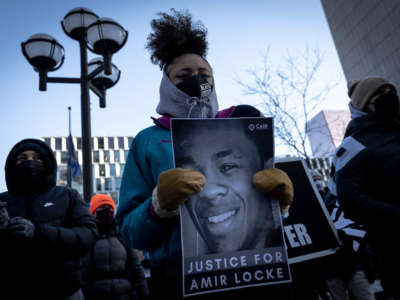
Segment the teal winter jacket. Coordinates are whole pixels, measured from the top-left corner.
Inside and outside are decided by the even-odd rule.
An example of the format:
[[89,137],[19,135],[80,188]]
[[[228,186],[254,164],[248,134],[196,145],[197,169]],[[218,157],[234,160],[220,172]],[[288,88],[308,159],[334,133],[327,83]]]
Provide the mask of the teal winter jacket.
[[[157,184],[160,173],[174,167],[173,162],[173,153],[171,139],[169,117],[163,117],[155,121],[155,125],[147,128],[138,133],[131,143],[121,183],[119,203],[117,211],[116,219],[120,227],[121,234],[128,243],[130,247],[148,252],[150,263],[153,267],[167,266],[180,261],[181,257],[181,241],[179,216],[168,218],[161,218],[157,216],[152,208],[152,193]],[[216,118],[250,116],[259,116],[260,112],[254,108],[247,105],[234,106],[218,113]]]
[[179,257],[180,247],[179,217],[175,217],[171,219],[161,219],[151,213],[150,205],[152,198],[152,193],[157,184],[159,174],[173,167],[173,157],[170,130],[160,125],[155,125],[141,131],[133,140],[128,154],[121,183],[119,203],[116,218],[120,225],[122,234],[131,247],[149,252],[149,258],[152,265],[157,266],[169,260],[175,260]]

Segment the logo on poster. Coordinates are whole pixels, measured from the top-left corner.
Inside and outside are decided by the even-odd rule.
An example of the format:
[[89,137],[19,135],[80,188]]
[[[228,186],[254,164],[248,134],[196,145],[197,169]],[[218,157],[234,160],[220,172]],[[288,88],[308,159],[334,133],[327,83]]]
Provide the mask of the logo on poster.
[[268,130],[268,128],[269,128],[267,123],[260,124],[256,124],[250,123],[248,127],[248,128],[250,131],[259,130]]

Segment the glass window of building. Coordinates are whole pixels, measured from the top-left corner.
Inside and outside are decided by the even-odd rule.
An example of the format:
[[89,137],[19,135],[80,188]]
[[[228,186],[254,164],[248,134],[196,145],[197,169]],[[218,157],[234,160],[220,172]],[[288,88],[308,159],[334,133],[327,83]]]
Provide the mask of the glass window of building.
[[62,144],[61,138],[55,138],[55,146],[56,150],[61,150],[62,147],[60,146],[62,145],[61,142]]
[[99,160],[99,151],[93,151],[93,162],[97,162],[98,164]]
[[115,150],[114,153],[114,162],[120,162],[120,151],[119,150]]
[[125,163],[127,160],[129,150],[124,150],[124,155]]
[[51,146],[50,143],[50,138],[44,138],[45,143],[50,147]]
[[124,149],[124,138],[122,137],[118,137],[118,146],[120,149]]
[[106,191],[110,191],[112,189],[111,186],[111,178],[105,178],[105,182],[104,189]]
[[117,206],[118,202],[118,192],[112,191],[114,192],[110,192],[110,195],[114,201]]
[[100,164],[99,167],[99,175],[101,176],[105,176],[105,165],[104,164]]
[[120,175],[122,176],[124,170],[125,164],[120,164]]
[[63,165],[60,165],[57,169],[57,184],[60,185],[66,185],[67,183],[67,166]]
[[108,137],[108,148],[110,149],[114,149],[114,137]]
[[96,178],[96,191],[101,191],[102,190],[101,179],[100,178]]
[[110,162],[110,154],[109,150],[104,150],[106,151],[102,151],[104,152],[104,157],[103,155],[104,159],[104,162]]
[[68,160],[67,152],[66,151],[62,151],[61,154],[61,162],[62,164],[66,164]]
[[104,149],[104,138],[102,137],[98,137],[97,141],[98,139],[98,149]]
[[116,175],[116,169],[115,164],[111,164],[109,165],[110,169],[110,177],[115,177]]
[[116,190],[120,190],[121,181],[121,177],[116,177],[114,178],[115,184],[115,186]]
[[128,137],[128,147],[130,147],[133,140],[133,137]]
[[82,149],[82,140],[79,136],[77,139],[77,149]]
[[317,162],[318,161],[314,159],[313,161],[312,159],[312,168],[314,169],[318,168]]

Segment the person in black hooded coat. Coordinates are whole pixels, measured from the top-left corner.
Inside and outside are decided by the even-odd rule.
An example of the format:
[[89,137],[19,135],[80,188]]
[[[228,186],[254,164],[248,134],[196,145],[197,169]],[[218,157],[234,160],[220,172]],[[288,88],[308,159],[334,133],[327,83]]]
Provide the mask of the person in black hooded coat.
[[96,240],[98,236],[97,226],[86,205],[77,191],[72,189],[56,185],[56,178],[57,164],[52,150],[41,140],[31,139],[25,139],[16,144],[12,149],[7,158],[5,167],[6,181],[8,191],[0,194],[0,223],[0,253],[1,279],[0,299],[7,299],[75,300],[82,299],[81,258],[85,255]]
[[334,180],[330,186],[330,191],[337,195],[339,203],[343,210],[345,216],[365,227],[367,234],[367,240],[376,260],[375,265],[386,295],[395,299],[400,299],[400,293],[397,274],[400,267],[399,250],[395,232],[399,226],[400,214],[400,200],[398,187],[400,182],[400,105],[396,87],[389,81],[383,78],[375,77],[370,77],[361,80],[350,82],[348,93],[351,101],[349,105],[352,119],[347,127],[344,140],[337,150],[333,162]]

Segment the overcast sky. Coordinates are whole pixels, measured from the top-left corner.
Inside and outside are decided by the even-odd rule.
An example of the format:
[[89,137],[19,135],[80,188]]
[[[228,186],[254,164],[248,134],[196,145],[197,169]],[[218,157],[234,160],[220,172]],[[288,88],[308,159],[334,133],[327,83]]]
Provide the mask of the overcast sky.
[[[66,136],[68,132],[68,106],[72,106],[72,135],[81,137],[80,106],[80,85],[48,83],[46,92],[38,91],[38,76],[22,55],[20,43],[37,33],[46,33],[52,35],[64,46],[66,53],[64,66],[48,76],[79,77],[80,67],[78,43],[65,35],[59,23],[71,9],[81,6],[87,7],[101,17],[110,17],[120,23],[130,34],[124,48],[114,55],[113,62],[121,69],[121,79],[107,94],[107,107],[100,110],[97,97],[91,93],[92,136],[109,136],[134,135],[142,129],[152,125],[151,116],[157,116],[155,109],[158,102],[158,95],[161,73],[158,66],[151,64],[149,54],[145,48],[146,38],[151,31],[150,22],[158,12],[167,12],[170,8],[188,9],[196,20],[201,20],[208,29],[209,50],[208,59],[214,69],[217,93],[221,109],[242,103],[255,104],[259,102],[258,97],[244,95],[241,89],[235,82],[236,78],[246,79],[246,70],[253,67],[262,66],[265,49],[270,48],[270,58],[278,63],[287,50],[303,50],[306,44],[313,45],[318,44],[325,57],[319,81],[323,84],[342,76],[342,71],[324,14],[319,0],[298,1],[294,0],[218,0],[191,1],[187,0],[95,0],[67,0],[16,0],[2,2],[0,12],[0,25],[2,38],[0,87],[2,92],[0,115],[1,140],[0,149],[0,190],[5,190],[4,165],[9,151],[14,144],[25,138],[38,138],[46,136]],[[343,79],[338,87],[333,90],[320,109],[347,109],[348,99],[345,92],[345,85]],[[89,59],[96,56],[89,52]]]

